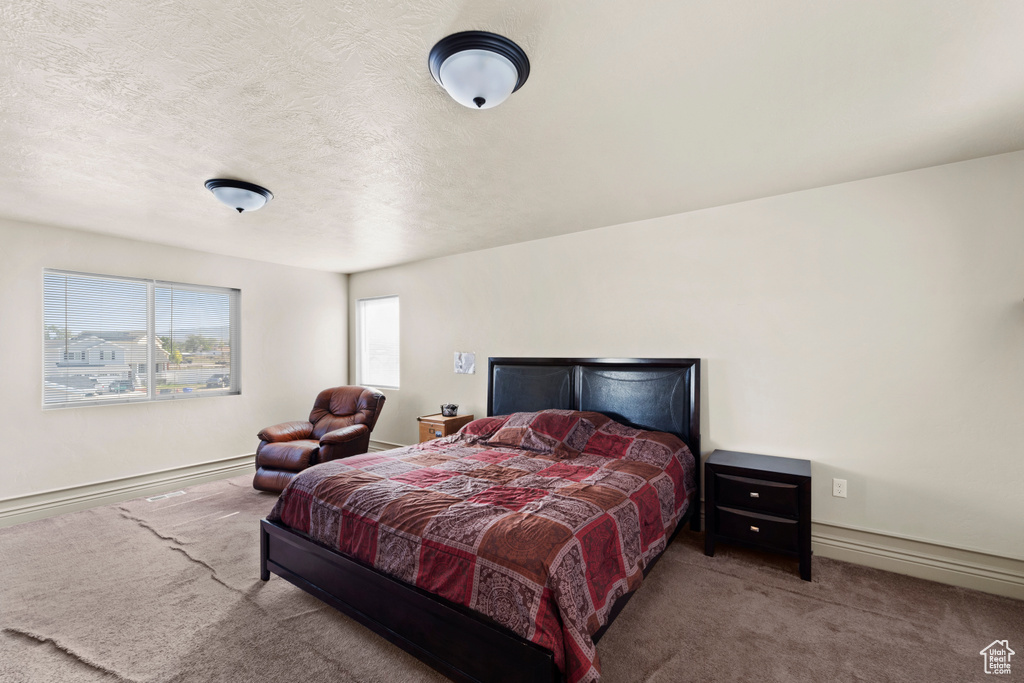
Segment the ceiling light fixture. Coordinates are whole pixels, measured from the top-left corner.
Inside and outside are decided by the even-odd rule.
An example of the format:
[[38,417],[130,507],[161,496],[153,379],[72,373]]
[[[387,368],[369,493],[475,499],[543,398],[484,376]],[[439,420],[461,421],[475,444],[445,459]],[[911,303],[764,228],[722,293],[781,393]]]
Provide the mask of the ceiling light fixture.
[[210,179],[205,182],[205,187],[210,190],[219,201],[241,213],[245,211],[254,211],[260,209],[273,198],[273,194],[265,188],[248,182],[226,179]]
[[459,103],[467,107],[477,109],[488,109],[501,103],[526,82],[530,69],[529,61],[524,51],[516,44],[503,36],[483,31],[467,31],[446,36],[431,49],[429,57],[429,68],[434,79]]

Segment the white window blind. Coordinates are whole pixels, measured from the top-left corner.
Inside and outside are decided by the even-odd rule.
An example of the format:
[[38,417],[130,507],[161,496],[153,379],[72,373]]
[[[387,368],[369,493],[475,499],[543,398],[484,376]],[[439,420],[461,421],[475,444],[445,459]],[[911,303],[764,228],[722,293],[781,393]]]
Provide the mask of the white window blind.
[[173,399],[239,393],[239,290],[51,270],[44,270],[43,407],[53,407]]
[[399,388],[399,296],[394,296],[357,300],[357,381],[361,384],[377,387]]
[[238,325],[233,323],[234,313],[237,308],[233,303],[238,291],[157,282],[154,288],[154,318],[157,342],[163,354],[156,363],[166,362],[168,368],[163,372],[157,372],[156,392],[160,397],[182,393],[202,393],[212,390],[237,389],[238,373],[233,370],[235,351],[238,347]]

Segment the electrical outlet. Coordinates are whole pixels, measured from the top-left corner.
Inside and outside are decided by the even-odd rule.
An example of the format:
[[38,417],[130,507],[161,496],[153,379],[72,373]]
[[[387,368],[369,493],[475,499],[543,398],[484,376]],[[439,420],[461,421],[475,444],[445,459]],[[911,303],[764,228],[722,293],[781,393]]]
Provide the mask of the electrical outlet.
[[833,488],[832,495],[835,497],[847,498],[847,481],[844,479],[833,478]]

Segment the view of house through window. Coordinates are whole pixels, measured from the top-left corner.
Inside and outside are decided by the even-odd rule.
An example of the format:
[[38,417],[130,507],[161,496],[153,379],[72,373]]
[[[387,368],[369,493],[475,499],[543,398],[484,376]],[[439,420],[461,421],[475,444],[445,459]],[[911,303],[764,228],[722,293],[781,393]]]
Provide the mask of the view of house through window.
[[399,384],[399,296],[394,296],[357,300],[357,321],[357,383],[376,387],[397,388]]
[[44,270],[44,307],[43,402],[46,407],[195,397],[204,395],[238,393],[238,314],[239,290]]
[[160,396],[190,390],[199,392],[231,388],[232,332],[232,290],[219,290],[192,288],[181,285],[166,285],[159,283],[154,287],[154,303],[156,338],[158,348],[167,356],[168,369],[156,376],[156,389]]

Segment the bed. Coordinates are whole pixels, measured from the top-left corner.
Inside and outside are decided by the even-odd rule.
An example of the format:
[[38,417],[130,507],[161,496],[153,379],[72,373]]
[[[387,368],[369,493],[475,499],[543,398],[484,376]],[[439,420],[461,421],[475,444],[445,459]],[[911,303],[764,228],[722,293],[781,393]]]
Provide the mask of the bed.
[[[475,421],[456,436],[386,453],[372,453],[314,468],[290,485],[267,520],[261,520],[261,579],[275,573],[364,624],[455,681],[584,681],[598,678],[595,645],[684,522],[699,530],[699,460],[699,450],[699,359],[580,359],[490,358],[488,366],[488,419]],[[543,562],[523,555],[522,566],[508,567],[507,540],[529,529],[535,545],[545,548]],[[640,543],[628,539],[621,519],[614,539],[595,530],[626,508],[638,510]],[[570,598],[577,581],[571,571],[587,575],[582,598]],[[403,544],[412,543],[416,559],[403,561]],[[411,518],[394,521],[387,515],[402,507]],[[573,532],[549,544],[553,529]],[[599,498],[617,490],[626,492],[611,502]],[[475,526],[472,539],[454,525]],[[581,569],[568,568],[571,554]]]

